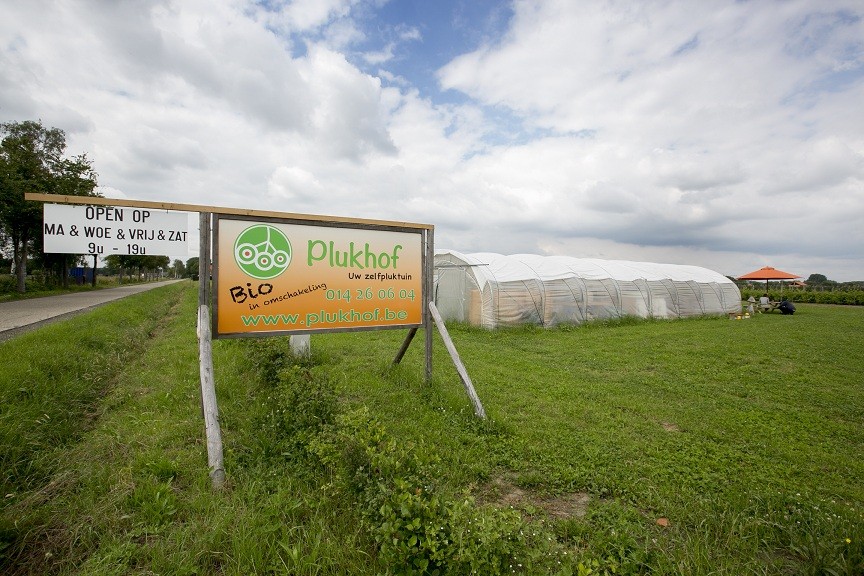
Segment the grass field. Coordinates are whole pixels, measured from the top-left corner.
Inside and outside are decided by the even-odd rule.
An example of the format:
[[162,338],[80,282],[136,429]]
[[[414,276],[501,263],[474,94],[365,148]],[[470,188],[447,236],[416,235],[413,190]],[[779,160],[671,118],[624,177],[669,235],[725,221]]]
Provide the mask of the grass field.
[[490,419],[478,422],[436,335],[434,382],[423,384],[422,338],[417,338],[399,367],[389,366],[404,336],[403,330],[313,336],[311,360],[291,359],[285,338],[216,341],[215,371],[225,445],[228,488],[219,494],[210,490],[198,389],[195,314],[196,285],[185,283],[155,290],[0,344],[0,460],[4,498],[0,507],[0,572],[7,574],[384,574],[388,573],[507,574],[864,574],[864,355],[861,344],[864,308],[800,304],[794,317],[766,314],[747,320],[622,321],[578,327],[489,331],[450,325],[452,335]]

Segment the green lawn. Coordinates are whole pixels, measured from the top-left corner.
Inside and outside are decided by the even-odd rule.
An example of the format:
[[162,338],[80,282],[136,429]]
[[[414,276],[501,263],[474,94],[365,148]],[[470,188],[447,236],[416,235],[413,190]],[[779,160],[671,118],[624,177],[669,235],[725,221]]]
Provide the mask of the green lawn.
[[[500,485],[502,479],[528,491],[527,501],[579,493],[588,497],[587,515],[558,523],[575,547],[601,560],[631,550],[648,557],[647,567],[663,573],[820,573],[821,565],[851,574],[860,569],[864,520],[864,389],[862,385],[864,308],[801,305],[795,317],[767,313],[748,320],[709,319],[623,323],[551,330],[534,329],[488,332],[467,328],[451,328],[451,333],[487,411],[506,435],[493,438],[473,436],[467,401],[461,401],[456,373],[448,370],[443,346],[437,348],[435,389],[418,403],[416,390],[383,386],[342,373],[343,390],[374,406],[396,436],[428,439],[441,450],[458,482]],[[372,350],[392,348],[396,341],[380,332],[375,347],[350,335],[334,336],[318,345],[333,364],[357,363]],[[368,361],[366,371],[385,361],[386,353]],[[668,519],[668,527],[656,526],[659,518]],[[846,564],[854,555],[859,565]]]
[[228,488],[219,494],[210,491],[198,388],[195,319],[196,284],[182,283],[153,291],[0,343],[0,457],[5,498],[0,506],[0,572],[7,574],[334,574],[441,573],[611,574],[861,574],[864,567],[864,357],[861,344],[864,308],[800,304],[794,317],[766,314],[747,320],[630,321],[546,330],[531,328],[489,332],[462,326],[448,327],[490,419],[478,422],[437,334],[433,383],[423,384],[422,331],[399,367],[389,366],[406,333],[398,330],[313,335],[311,360],[295,360],[286,354],[286,338],[217,341],[214,347],[216,380],[225,445]]

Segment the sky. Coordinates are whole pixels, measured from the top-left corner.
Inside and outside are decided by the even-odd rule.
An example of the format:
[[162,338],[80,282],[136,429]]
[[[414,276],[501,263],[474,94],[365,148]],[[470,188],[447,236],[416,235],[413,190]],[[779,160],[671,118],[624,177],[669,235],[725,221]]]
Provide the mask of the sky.
[[735,277],[767,265],[801,275],[822,274],[835,281],[864,280],[864,4],[859,0],[259,0],[0,0],[0,122],[36,120],[65,131],[69,155],[86,154],[98,174],[99,191],[107,197],[434,224],[436,247],[467,252],[529,253],[698,265]]

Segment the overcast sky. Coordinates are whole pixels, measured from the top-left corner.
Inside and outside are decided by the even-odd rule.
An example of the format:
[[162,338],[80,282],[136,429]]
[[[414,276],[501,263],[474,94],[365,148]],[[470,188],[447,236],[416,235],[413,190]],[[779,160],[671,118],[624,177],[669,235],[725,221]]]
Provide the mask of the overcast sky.
[[544,0],[269,0],[0,0],[0,121],[38,120],[66,131],[69,154],[85,153],[94,163],[103,195],[111,197],[405,221],[435,224],[435,247],[470,252],[532,253],[693,264],[735,277],[768,264],[806,277],[816,272],[838,281],[864,280],[864,3],[859,0],[644,1]]

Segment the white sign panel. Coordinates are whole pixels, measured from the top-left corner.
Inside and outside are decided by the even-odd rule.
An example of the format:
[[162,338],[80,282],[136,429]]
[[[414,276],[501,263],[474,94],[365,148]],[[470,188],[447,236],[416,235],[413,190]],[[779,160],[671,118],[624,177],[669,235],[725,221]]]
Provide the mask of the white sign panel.
[[93,206],[44,204],[44,253],[97,254],[104,257],[110,255],[169,255],[187,252],[188,221],[186,212],[106,206]]

